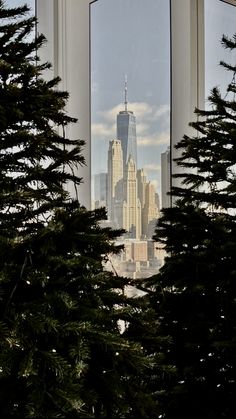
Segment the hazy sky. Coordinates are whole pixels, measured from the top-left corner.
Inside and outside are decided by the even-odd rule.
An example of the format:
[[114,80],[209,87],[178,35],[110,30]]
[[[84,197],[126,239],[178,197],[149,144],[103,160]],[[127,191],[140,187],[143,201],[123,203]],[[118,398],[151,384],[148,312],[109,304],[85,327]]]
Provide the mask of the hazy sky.
[[6,5],[8,5],[12,7],[15,7],[26,4],[31,8],[34,10],[35,8],[35,0],[5,0]]
[[128,78],[128,109],[135,113],[137,121],[138,167],[144,168],[150,180],[154,180],[157,186],[160,176],[160,153],[166,150],[169,143],[170,74],[170,60],[169,1],[163,0],[104,0],[94,3],[91,7],[91,50],[92,104],[92,135],[93,143],[92,164],[93,174],[107,170],[107,153],[109,140],[116,138],[116,116],[119,111],[124,109],[124,81],[126,73]]
[[232,78],[232,73],[227,72],[226,70],[219,66],[219,62],[222,60],[235,65],[236,52],[226,51],[221,45],[221,39],[223,34],[224,34],[230,37],[236,33],[236,7],[218,0],[205,0],[205,65],[206,69],[205,74],[205,83],[206,97],[214,85],[215,86],[219,86],[223,91]]

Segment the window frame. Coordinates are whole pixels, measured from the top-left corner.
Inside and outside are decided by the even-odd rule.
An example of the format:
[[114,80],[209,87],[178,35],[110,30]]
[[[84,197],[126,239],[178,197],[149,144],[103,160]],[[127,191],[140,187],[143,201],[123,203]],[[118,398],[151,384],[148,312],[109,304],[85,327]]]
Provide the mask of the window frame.
[[[86,208],[91,208],[91,129],[90,100],[91,96],[90,77],[90,9],[91,4],[100,0],[35,0],[35,7],[38,24],[37,31],[45,34],[48,41],[41,54],[42,60],[50,61],[53,65],[54,73],[49,74],[62,77],[60,88],[67,90],[70,95],[67,107],[68,112],[72,117],[77,117],[79,122],[72,128],[68,134],[75,138],[85,139],[86,143],[83,153],[86,160],[86,166],[80,169],[79,173],[84,179],[78,190],[79,200]],[[204,73],[205,69],[204,58],[204,0],[169,0],[171,13],[171,128],[171,162],[176,155],[175,144],[184,134],[188,134],[190,129],[187,123],[194,120],[194,108],[204,106]],[[236,0],[218,0],[232,5],[236,7]],[[172,173],[178,173],[178,167],[172,162]],[[73,86],[79,86],[78,91]]]

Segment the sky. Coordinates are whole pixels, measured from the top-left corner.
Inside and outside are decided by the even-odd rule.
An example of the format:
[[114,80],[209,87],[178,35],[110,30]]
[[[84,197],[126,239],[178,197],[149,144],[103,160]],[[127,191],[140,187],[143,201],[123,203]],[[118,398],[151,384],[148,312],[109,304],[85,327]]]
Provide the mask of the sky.
[[146,0],[103,0],[91,4],[91,62],[92,106],[91,110],[92,124],[92,169],[94,174],[107,170],[107,153],[109,141],[116,138],[116,116],[118,112],[124,109],[124,82],[126,74],[128,81],[128,110],[133,111],[136,117],[137,124],[138,168],[144,168],[150,180],[154,181],[160,194],[160,153],[167,150],[170,140],[169,126],[170,106],[170,55],[169,14],[169,2],[165,0],[148,0],[148,8]]
[[33,10],[35,9],[35,0],[5,0],[6,5],[12,7],[16,7],[26,4]]
[[[221,39],[223,34],[224,34],[231,38],[236,32],[236,7],[218,0],[205,0],[205,79],[205,85],[206,99],[210,91],[214,86],[218,86],[223,93],[227,85],[231,80],[232,74],[226,71],[219,64],[221,60],[231,63],[235,65],[236,52],[231,52],[224,49],[221,45]],[[206,100],[206,106],[209,104]]]

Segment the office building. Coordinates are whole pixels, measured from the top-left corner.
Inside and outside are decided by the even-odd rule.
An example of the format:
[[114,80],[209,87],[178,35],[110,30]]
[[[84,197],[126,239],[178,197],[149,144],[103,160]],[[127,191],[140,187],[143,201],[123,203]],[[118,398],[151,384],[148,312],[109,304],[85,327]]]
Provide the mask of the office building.
[[156,204],[156,197],[155,186],[150,182],[149,181],[146,185],[145,190],[145,204],[143,209],[142,220],[143,231],[142,232],[143,236],[148,239],[152,238],[155,231],[157,220],[159,216],[158,208]]
[[143,210],[145,203],[145,190],[147,182],[147,177],[143,169],[138,169],[137,172],[138,193],[138,198],[139,198],[142,210]]
[[108,219],[115,223],[116,219],[115,218],[115,204],[122,200],[123,196],[123,155],[120,141],[116,139],[109,142],[108,157],[108,172],[107,187],[108,185],[107,196]]
[[128,110],[127,93],[127,78],[125,84],[125,103],[124,101],[125,109],[119,112],[117,116],[117,137],[121,142],[123,153],[124,167],[126,163],[127,164],[129,157],[131,157],[137,168],[137,149],[136,126],[136,118],[133,112]]
[[171,169],[170,164],[170,148],[168,148],[165,152],[161,154],[161,186],[162,204],[162,208],[166,208],[170,207],[171,204],[170,195],[168,195],[168,192],[170,192],[170,181],[171,183],[170,177],[170,173]]
[[135,163],[130,156],[125,168],[124,177],[124,184],[123,195],[125,207],[123,226],[128,232],[128,237],[133,238],[140,238],[141,232],[141,207],[139,199],[138,201],[137,179],[137,175]]
[[107,206],[107,173],[103,172],[104,173],[95,174],[94,177],[94,192],[95,208],[98,208],[103,206]]

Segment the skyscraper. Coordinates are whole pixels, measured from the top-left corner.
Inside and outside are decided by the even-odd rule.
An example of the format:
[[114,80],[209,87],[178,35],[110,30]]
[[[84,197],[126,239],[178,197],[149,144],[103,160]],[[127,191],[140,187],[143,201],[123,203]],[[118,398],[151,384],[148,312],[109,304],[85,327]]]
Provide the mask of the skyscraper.
[[166,193],[170,192],[170,149],[168,146],[168,148],[165,152],[161,154],[161,184],[162,204],[162,208],[166,208],[170,207],[171,203],[170,202],[170,196]]
[[121,142],[123,153],[124,167],[128,161],[130,155],[137,168],[137,149],[136,126],[136,120],[135,116],[132,111],[128,111],[127,106],[128,105],[127,98],[127,76],[125,82],[125,102],[124,100],[125,109],[119,112],[117,116],[117,137]]
[[143,234],[147,239],[152,238],[152,237],[154,233],[157,221],[157,219],[159,215],[158,208],[156,204],[156,196],[155,187],[150,181],[146,184],[145,193],[145,202],[143,212],[142,222],[143,228]]
[[138,191],[138,197],[140,201],[142,210],[143,210],[145,203],[145,192],[147,181],[147,177],[144,171],[144,169],[138,169],[137,172]]
[[108,217],[110,221],[115,222],[115,210],[114,212],[116,202],[123,198],[123,187],[122,183],[123,179],[123,155],[122,151],[121,142],[115,139],[109,142],[108,157],[108,191],[107,195],[108,213]]
[[129,237],[132,238],[140,239],[141,231],[141,206],[140,202],[138,198],[137,177],[136,167],[135,163],[130,156],[125,168],[124,177],[124,205],[125,205],[124,209],[124,213],[123,228],[125,228],[129,234]]
[[101,172],[103,173],[95,174],[94,179],[94,191],[95,207],[98,208],[96,207],[106,206],[107,204],[107,173]]

